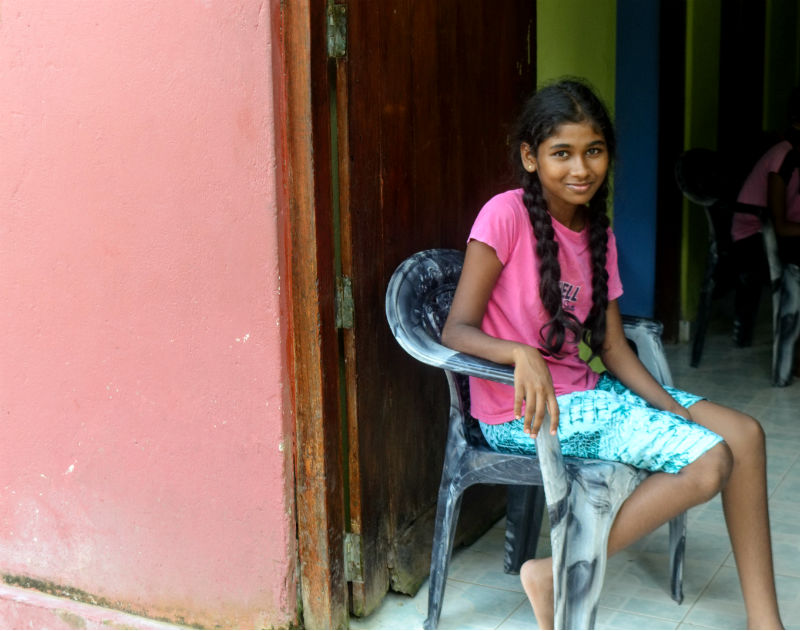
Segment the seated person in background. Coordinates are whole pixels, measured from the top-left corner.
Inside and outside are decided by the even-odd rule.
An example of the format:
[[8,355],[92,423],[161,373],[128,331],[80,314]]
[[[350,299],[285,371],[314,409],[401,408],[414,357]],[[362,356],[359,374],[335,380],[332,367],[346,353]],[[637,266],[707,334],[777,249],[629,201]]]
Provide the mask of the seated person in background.
[[[737,203],[765,209],[772,220],[776,235],[781,263],[785,266],[789,264],[800,265],[800,147],[800,87],[792,92],[789,111],[790,125],[783,139],[764,153],[755,165],[744,183],[737,198]],[[733,243],[733,257],[737,264],[737,276],[735,310],[734,339],[738,346],[748,346],[752,343],[753,331],[763,280],[766,260],[761,232],[762,220],[755,214],[744,212],[735,212],[731,232]]]

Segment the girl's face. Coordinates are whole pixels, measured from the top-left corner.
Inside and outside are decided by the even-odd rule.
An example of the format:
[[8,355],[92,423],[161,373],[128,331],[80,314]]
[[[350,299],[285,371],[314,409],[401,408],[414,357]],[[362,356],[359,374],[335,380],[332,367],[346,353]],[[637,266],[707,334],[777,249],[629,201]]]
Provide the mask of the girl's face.
[[522,143],[520,152],[524,168],[530,172],[537,171],[550,212],[557,216],[575,212],[576,207],[584,205],[589,202],[605,180],[609,164],[609,157],[604,137],[588,122],[566,123],[558,127],[554,133],[539,145],[538,150],[534,153],[530,145]]

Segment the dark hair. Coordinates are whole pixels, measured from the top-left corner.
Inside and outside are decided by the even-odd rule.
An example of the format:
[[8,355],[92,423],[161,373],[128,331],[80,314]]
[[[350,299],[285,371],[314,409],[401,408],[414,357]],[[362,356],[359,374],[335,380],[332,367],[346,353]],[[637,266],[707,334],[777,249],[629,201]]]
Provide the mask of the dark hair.
[[562,294],[559,284],[561,272],[557,257],[558,245],[537,171],[529,172],[523,168],[520,153],[521,143],[527,143],[535,154],[540,144],[555,133],[562,124],[588,122],[604,138],[610,162],[615,153],[615,133],[606,108],[588,85],[577,79],[563,79],[537,90],[526,103],[516,125],[511,142],[512,156],[523,190],[523,201],[528,211],[536,240],[536,252],[539,262],[540,298],[551,319],[540,329],[544,350],[555,355],[559,355],[568,333],[588,344],[593,356],[601,352],[605,337],[608,292],[606,264],[609,220],[607,214],[608,182],[607,177],[588,205],[592,275],[592,307],[584,323],[562,308]]

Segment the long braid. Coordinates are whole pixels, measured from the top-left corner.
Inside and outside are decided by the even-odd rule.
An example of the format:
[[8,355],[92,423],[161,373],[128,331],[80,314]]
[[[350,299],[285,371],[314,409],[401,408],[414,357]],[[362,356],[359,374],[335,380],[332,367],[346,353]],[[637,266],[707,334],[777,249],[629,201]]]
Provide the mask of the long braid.
[[558,355],[566,339],[567,329],[578,339],[581,334],[581,325],[575,317],[563,309],[560,285],[561,272],[558,256],[559,247],[555,237],[555,233],[539,179],[536,174],[526,173],[523,176],[523,201],[528,211],[536,240],[536,252],[539,263],[539,292],[542,303],[551,318],[542,328],[540,332],[545,350],[550,354]]
[[555,355],[559,355],[569,333],[586,342],[594,355],[600,354],[604,345],[608,299],[608,274],[606,268],[609,220],[606,211],[609,185],[605,181],[590,202],[587,209],[592,277],[592,305],[584,323],[580,323],[573,314],[563,309],[560,284],[561,270],[557,259],[558,245],[538,174],[527,172],[522,164],[520,152],[524,143],[535,154],[539,146],[563,124],[589,122],[604,138],[610,164],[614,156],[616,144],[614,130],[607,110],[588,85],[581,81],[566,79],[539,89],[527,102],[520,117],[517,121],[511,145],[513,163],[519,175],[523,190],[523,201],[528,211],[536,240],[536,253],[539,263],[539,290],[541,301],[550,318],[540,331],[545,351]]
[[590,247],[592,271],[592,306],[584,324],[584,340],[591,350],[593,356],[600,354],[605,340],[606,322],[606,311],[608,304],[608,273],[606,268],[609,221],[606,210],[606,205],[608,193],[608,187],[605,182],[592,199],[589,205],[589,214]]

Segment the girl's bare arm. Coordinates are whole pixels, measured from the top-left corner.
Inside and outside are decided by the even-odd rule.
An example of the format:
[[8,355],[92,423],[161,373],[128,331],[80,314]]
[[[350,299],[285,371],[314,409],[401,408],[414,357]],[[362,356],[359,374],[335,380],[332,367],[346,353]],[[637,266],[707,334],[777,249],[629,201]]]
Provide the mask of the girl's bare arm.
[[629,345],[625,336],[618,304],[616,300],[610,301],[607,311],[606,338],[601,358],[606,367],[626,386],[656,407],[660,409],[678,414],[684,418],[691,419],[688,410],[678,404],[663,388],[643,365]]
[[522,402],[526,401],[524,429],[535,436],[541,426],[546,409],[551,414],[550,432],[555,433],[558,422],[558,408],[550,374],[546,364],[538,350],[528,345],[500,339],[488,335],[479,329],[492,291],[503,267],[493,248],[479,241],[471,240],[467,247],[463,269],[448,318],[442,333],[442,343],[452,349],[515,367],[515,383],[514,414],[516,419],[521,416]]
[[778,173],[769,173],[768,178],[768,207],[772,217],[776,235],[783,237],[793,237],[800,236],[800,223],[789,221],[786,217],[786,190],[787,184]]

